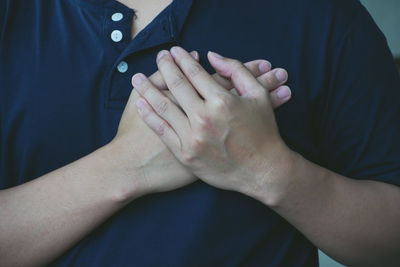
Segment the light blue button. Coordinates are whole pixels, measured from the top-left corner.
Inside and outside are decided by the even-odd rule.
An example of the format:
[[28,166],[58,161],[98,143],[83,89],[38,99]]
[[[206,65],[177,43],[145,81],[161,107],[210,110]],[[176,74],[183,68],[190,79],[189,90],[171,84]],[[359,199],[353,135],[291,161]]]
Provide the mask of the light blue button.
[[111,19],[115,22],[119,21],[123,19],[123,14],[118,12],[119,13],[114,13],[111,17]]
[[122,32],[118,30],[114,30],[114,32],[113,30],[111,34],[111,38],[114,42],[118,42],[122,40],[123,36]]
[[120,73],[124,73],[128,70],[128,66],[127,62],[123,61],[122,61],[118,64],[117,68]]

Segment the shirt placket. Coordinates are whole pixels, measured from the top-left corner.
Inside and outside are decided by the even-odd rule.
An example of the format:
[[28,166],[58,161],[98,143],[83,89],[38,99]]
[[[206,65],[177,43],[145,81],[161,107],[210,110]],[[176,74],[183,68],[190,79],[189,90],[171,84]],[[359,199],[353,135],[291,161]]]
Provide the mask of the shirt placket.
[[[109,43],[114,51],[113,57],[109,63],[111,67],[108,78],[105,85],[105,107],[120,109],[125,106],[131,88],[130,81],[134,71],[143,71],[147,68],[139,69],[139,65],[142,68],[144,63],[149,62],[148,58],[156,53],[150,48],[171,46],[179,44],[177,38],[179,30],[182,26],[176,23],[177,10],[183,2],[175,0],[171,5],[164,10],[143,30],[132,40],[130,38],[130,30],[132,21],[134,14],[133,10],[122,5],[121,7],[114,7],[106,11],[105,35],[109,37]],[[191,4],[189,0],[187,6],[183,12],[187,13]],[[148,51],[145,53],[138,53],[144,50]]]
[[128,80],[129,72],[129,64],[127,60],[123,59],[119,60],[116,64],[116,61],[124,50],[128,45],[130,41],[130,37],[131,25],[134,14],[133,10],[117,2],[113,3],[113,5],[104,9],[104,28],[105,48],[107,56],[107,60],[106,65],[108,69],[107,85],[111,81],[118,84],[123,83]]

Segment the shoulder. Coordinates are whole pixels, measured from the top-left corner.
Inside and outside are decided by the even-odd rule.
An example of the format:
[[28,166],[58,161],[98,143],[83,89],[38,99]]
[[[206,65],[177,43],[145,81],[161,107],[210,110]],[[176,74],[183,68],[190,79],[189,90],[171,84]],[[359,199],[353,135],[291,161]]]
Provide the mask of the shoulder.
[[291,10],[292,15],[301,14],[305,21],[312,23],[319,23],[330,27],[337,26],[335,27],[347,26],[351,24],[353,20],[355,15],[359,10],[362,6],[359,0],[282,0],[288,10],[291,6],[292,12]]
[[34,12],[38,7],[42,6],[44,7],[50,5],[48,4],[59,2],[56,0],[31,0],[27,1],[23,0],[0,0],[0,8],[1,6],[0,12],[2,12],[2,17],[1,17],[3,20],[3,14],[5,18],[6,17],[12,13],[27,9],[36,8],[34,9],[29,11]]
[[263,1],[255,0],[219,0],[215,2],[212,0],[208,0],[226,9],[231,9],[242,10],[243,12],[254,11],[262,12],[266,15],[272,11],[280,11],[283,15],[289,13],[296,12],[309,13],[316,12],[324,14],[329,14],[336,13],[345,16],[351,16],[352,13],[360,4],[359,0],[282,0],[278,1],[274,0],[267,0]]
[[219,1],[209,0],[209,7],[216,7],[220,10],[221,14],[232,14],[238,19],[244,22],[247,20],[253,21],[260,18],[266,21],[288,25],[297,25],[309,27],[314,29],[317,24],[325,27],[345,27],[351,23],[355,14],[362,6],[359,0],[278,0],[267,0],[263,1],[255,0],[217,0]]
[[36,19],[45,15],[45,11],[49,13],[55,10],[53,7],[61,2],[71,1],[69,0],[31,0],[27,1],[23,0],[0,0],[0,42],[3,42],[9,34],[15,34],[15,29],[19,29],[25,27],[29,28]]
[[27,1],[23,0],[0,0],[0,20],[3,22],[14,18],[12,17],[27,13],[28,10],[31,15],[36,13],[40,15],[41,10],[51,7],[60,2],[67,2],[70,0],[64,0],[60,1],[54,0],[31,0]]

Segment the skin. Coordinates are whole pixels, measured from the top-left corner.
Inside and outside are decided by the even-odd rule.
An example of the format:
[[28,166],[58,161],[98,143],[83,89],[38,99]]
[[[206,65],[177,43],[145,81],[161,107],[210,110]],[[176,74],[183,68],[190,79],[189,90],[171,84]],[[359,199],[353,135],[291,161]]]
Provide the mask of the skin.
[[329,255],[346,265],[355,266],[397,266],[400,261],[400,212],[398,205],[400,201],[400,191],[398,187],[380,182],[350,179],[314,164],[288,148],[280,136],[275,119],[271,101],[266,90],[239,61],[223,57],[211,52],[207,55],[210,63],[220,75],[232,81],[239,95],[232,94],[221,86],[194,60],[181,47],[175,47],[168,51],[161,51],[157,58],[158,68],[170,91],[177,101],[180,107],[161,94],[143,74],[137,74],[132,78],[134,86],[140,95],[136,102],[137,109],[142,119],[164,143],[181,163],[192,173],[208,184],[215,187],[239,192],[258,200],[275,211],[292,224],[317,246]]
[[132,22],[131,33],[131,40],[152,21],[156,16],[172,2],[172,0],[117,0],[126,6],[130,8],[135,10],[135,15]]
[[[40,266],[48,264],[75,244],[113,214],[135,199],[147,194],[172,190],[186,185],[198,179],[184,167],[141,119],[134,104],[138,98],[137,92],[133,90],[122,116],[116,136],[109,144],[74,162],[22,185],[0,191],[0,266]],[[270,64],[264,60],[256,60],[245,64],[250,72],[263,84],[269,84],[271,97],[278,100],[275,104],[278,107],[290,98],[278,99],[276,89],[290,90],[281,84],[270,78],[276,70],[270,72]],[[168,94],[167,87],[158,71],[148,79],[158,87],[171,102],[175,99]],[[235,92],[230,81],[214,73],[212,77],[227,91]],[[194,52],[192,58],[199,59]]]

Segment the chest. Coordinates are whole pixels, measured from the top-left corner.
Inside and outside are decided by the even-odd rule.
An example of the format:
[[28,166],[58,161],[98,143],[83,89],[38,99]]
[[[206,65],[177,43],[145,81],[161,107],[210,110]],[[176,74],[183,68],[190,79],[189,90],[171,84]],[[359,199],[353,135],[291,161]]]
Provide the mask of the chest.
[[[242,34],[236,34],[242,23],[214,15],[211,20],[203,20],[203,12],[193,12],[186,21],[178,17],[170,20],[173,13],[168,11],[154,20],[159,11],[140,9],[140,5],[133,5],[138,15],[136,38],[132,40],[124,40],[128,33],[124,26],[131,26],[130,21],[112,22],[112,13],[121,12],[127,18],[128,11],[118,7],[114,10],[106,10],[107,14],[82,10],[70,10],[67,6],[60,8],[66,18],[71,15],[70,19],[60,20],[51,13],[29,20],[29,12],[11,18],[16,21],[13,33],[3,40],[0,65],[8,67],[0,70],[0,79],[4,86],[1,91],[1,135],[2,153],[9,156],[13,163],[7,168],[18,176],[28,179],[77,159],[111,140],[116,132],[121,115],[132,88],[130,81],[133,73],[140,72],[150,75],[157,70],[155,59],[158,51],[169,48],[177,43],[189,51],[196,50],[200,53],[202,64],[210,74],[215,72],[209,64],[206,56],[209,49],[244,62],[260,58],[268,59],[276,66],[285,67],[292,77],[289,84],[293,92],[293,97],[290,102],[275,112],[281,135],[292,148],[308,155],[313,155],[315,150],[309,125],[311,120],[310,102],[308,92],[314,85],[303,79],[299,60],[279,51],[294,49],[285,46],[289,41],[278,44],[270,41],[266,36],[241,30]],[[110,36],[113,30],[120,30],[125,38],[116,43]],[[128,68],[122,71],[117,67],[121,61],[126,62]],[[175,28],[177,34],[172,38],[169,28]],[[27,32],[28,27],[34,27],[35,31]],[[285,37],[276,32],[277,39]],[[146,25],[151,26],[138,34]],[[53,23],[44,25],[50,18]],[[63,155],[57,157],[50,155]]]

